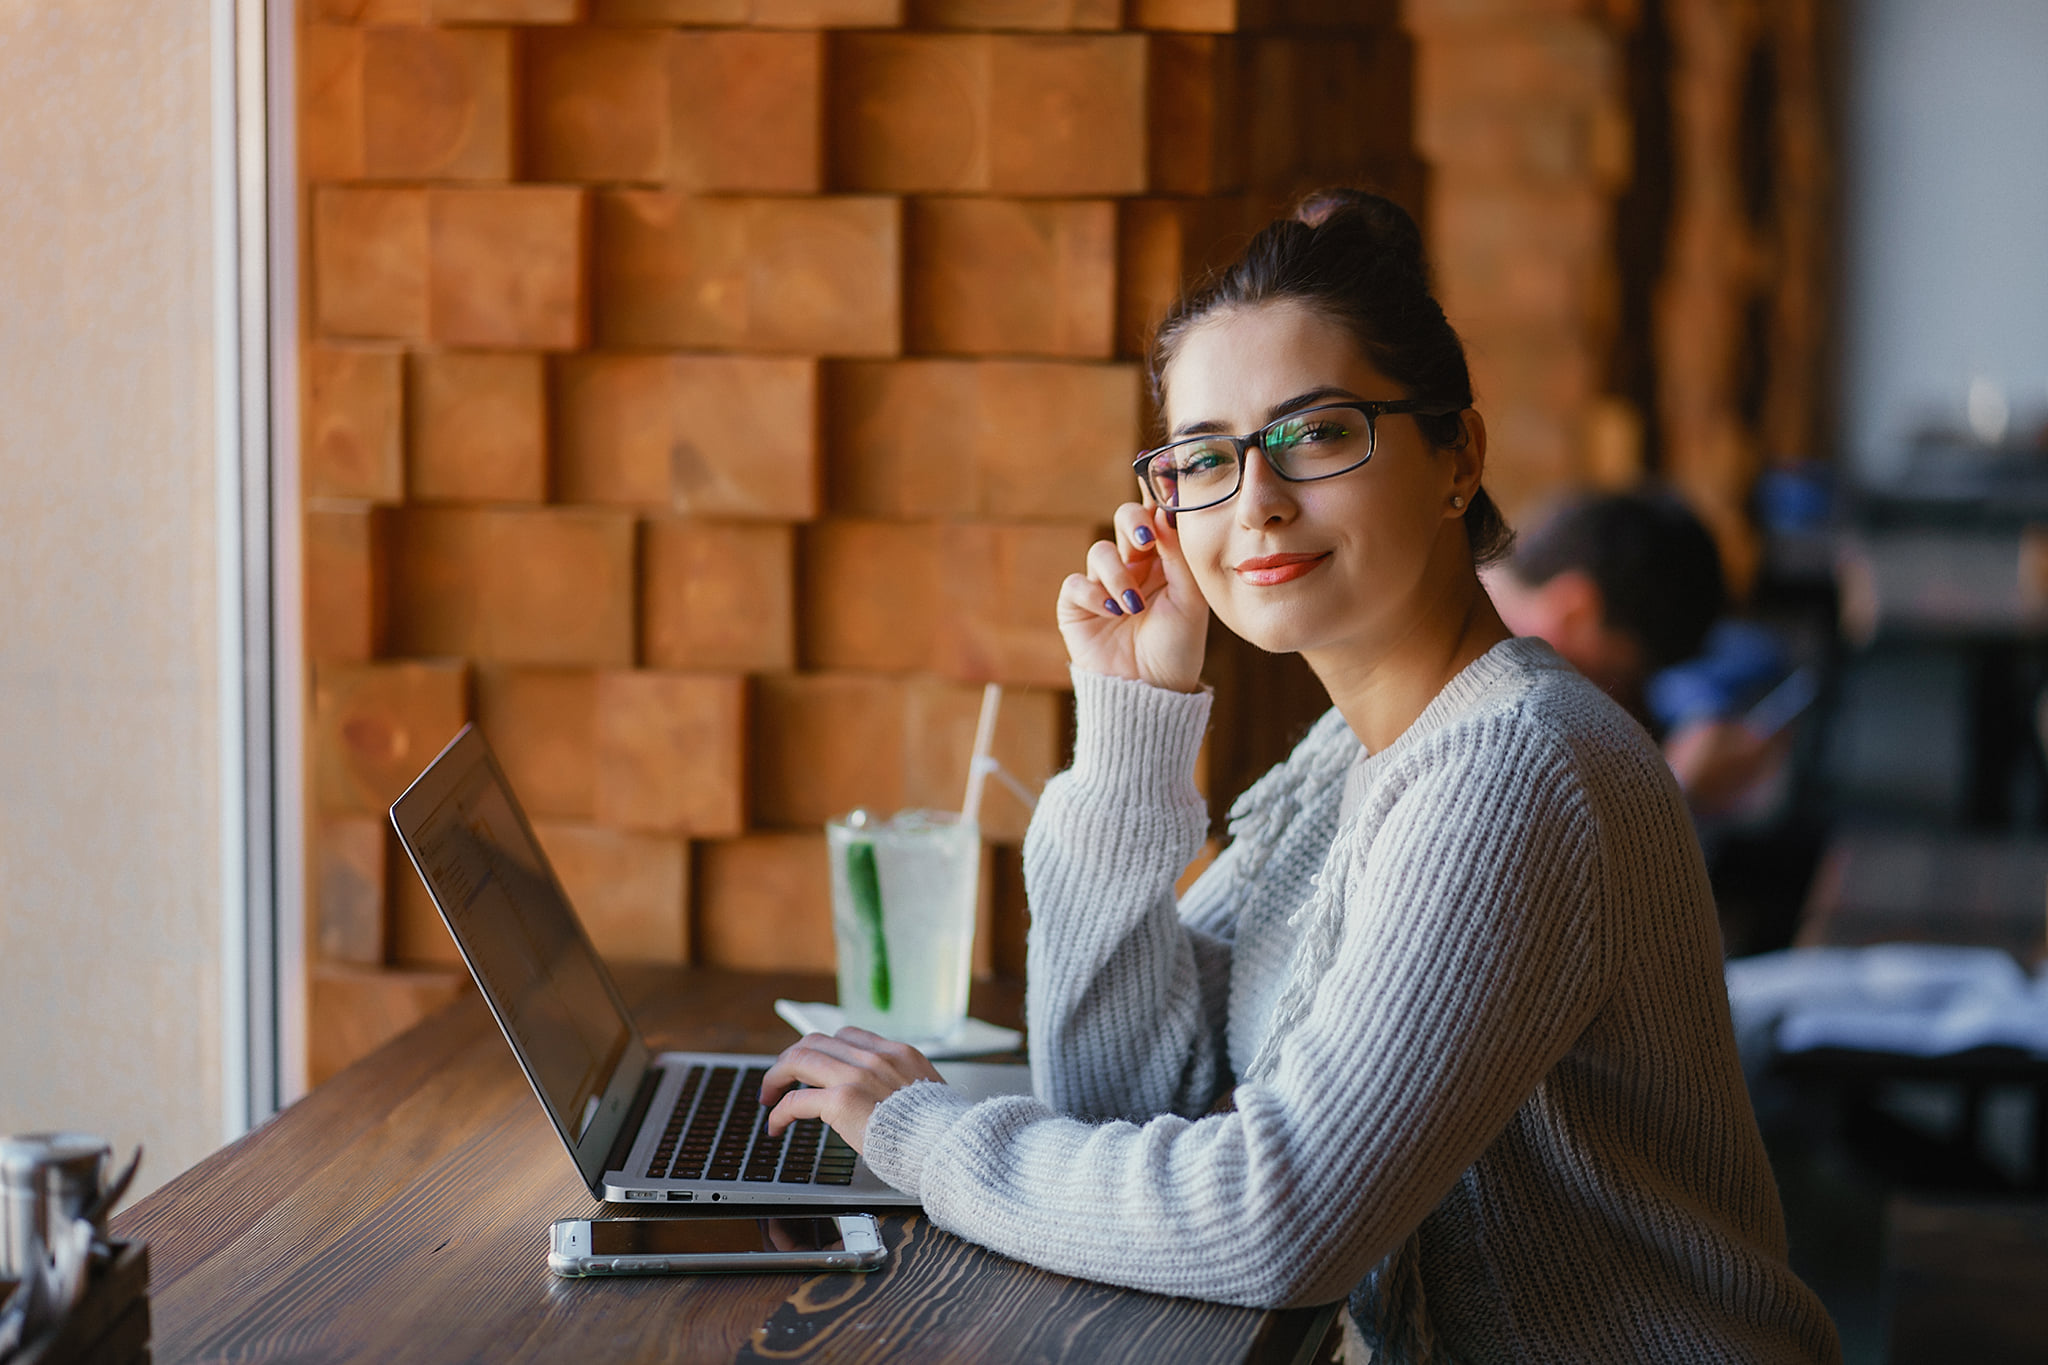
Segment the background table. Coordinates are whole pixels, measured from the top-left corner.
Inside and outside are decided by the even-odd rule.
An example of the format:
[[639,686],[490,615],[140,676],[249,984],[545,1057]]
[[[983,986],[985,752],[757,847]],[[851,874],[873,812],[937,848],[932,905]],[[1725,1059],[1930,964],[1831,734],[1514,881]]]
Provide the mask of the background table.
[[[556,1218],[622,1211],[592,1202],[481,1000],[472,993],[335,1078],[268,1123],[170,1182],[113,1221],[117,1234],[150,1244],[156,1360],[264,1362],[655,1361],[1307,1361],[1320,1349],[1335,1308],[1261,1312],[1121,1290],[1032,1269],[949,1236],[912,1211],[881,1219],[892,1257],[875,1273],[561,1281],[546,1269],[547,1225]],[[771,1013],[774,997],[829,998],[829,979],[647,968],[621,972],[621,987],[656,1046],[772,1053],[794,1036]],[[976,1016],[1015,1024],[1022,1009],[1017,987],[977,986]]]

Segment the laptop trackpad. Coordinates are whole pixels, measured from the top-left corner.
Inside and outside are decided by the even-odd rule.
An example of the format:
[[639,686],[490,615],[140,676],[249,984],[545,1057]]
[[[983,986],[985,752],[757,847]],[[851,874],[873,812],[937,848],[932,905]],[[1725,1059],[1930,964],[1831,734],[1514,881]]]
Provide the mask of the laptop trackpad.
[[939,1061],[932,1064],[951,1086],[973,1102],[1004,1095],[1031,1093],[1029,1066],[1016,1064],[952,1061]]

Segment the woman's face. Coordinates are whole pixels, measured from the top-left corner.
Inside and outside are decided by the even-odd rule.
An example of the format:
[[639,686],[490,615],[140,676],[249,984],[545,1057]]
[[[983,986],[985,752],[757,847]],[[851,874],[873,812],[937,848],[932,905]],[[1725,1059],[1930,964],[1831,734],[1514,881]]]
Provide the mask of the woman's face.
[[[1411,415],[1380,416],[1373,454],[1363,467],[1322,480],[1296,484],[1274,476],[1262,453],[1249,458],[1237,496],[1221,505],[1179,514],[1176,525],[1183,552],[1209,605],[1234,633],[1268,652],[1345,653],[1367,662],[1399,644],[1446,602],[1459,576],[1471,576],[1470,553],[1451,497],[1472,498],[1483,461],[1483,434],[1475,422],[1465,452],[1437,451],[1425,440]],[[1293,410],[1348,400],[1395,400],[1410,396],[1376,370],[1344,327],[1303,303],[1275,302],[1216,313],[1186,333],[1163,378],[1169,439],[1206,432],[1247,435]]]

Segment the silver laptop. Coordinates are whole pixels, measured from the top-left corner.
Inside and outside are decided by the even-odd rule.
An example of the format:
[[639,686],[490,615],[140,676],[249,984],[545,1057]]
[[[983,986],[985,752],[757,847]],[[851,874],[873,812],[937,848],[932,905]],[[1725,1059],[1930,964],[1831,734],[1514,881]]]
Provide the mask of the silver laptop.
[[[769,1137],[756,1095],[773,1056],[682,1052],[651,1053],[559,884],[483,736],[467,725],[391,807],[392,822],[532,1086],[594,1197],[624,1203],[759,1203],[846,1206],[912,1205],[916,1201],[880,1180],[838,1135],[818,1121],[798,1121],[778,1139]],[[938,1065],[948,1082],[975,1098],[1029,1091],[1028,1067],[949,1062]]]

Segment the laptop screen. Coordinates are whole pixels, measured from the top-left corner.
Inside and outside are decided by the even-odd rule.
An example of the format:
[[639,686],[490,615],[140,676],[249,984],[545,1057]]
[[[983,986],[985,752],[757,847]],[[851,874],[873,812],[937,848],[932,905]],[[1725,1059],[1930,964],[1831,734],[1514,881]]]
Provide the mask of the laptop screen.
[[597,1117],[607,1086],[632,1036],[632,1028],[586,936],[484,747],[478,742],[450,784],[424,812],[406,811],[401,831],[482,989],[555,1123],[574,1150]]

